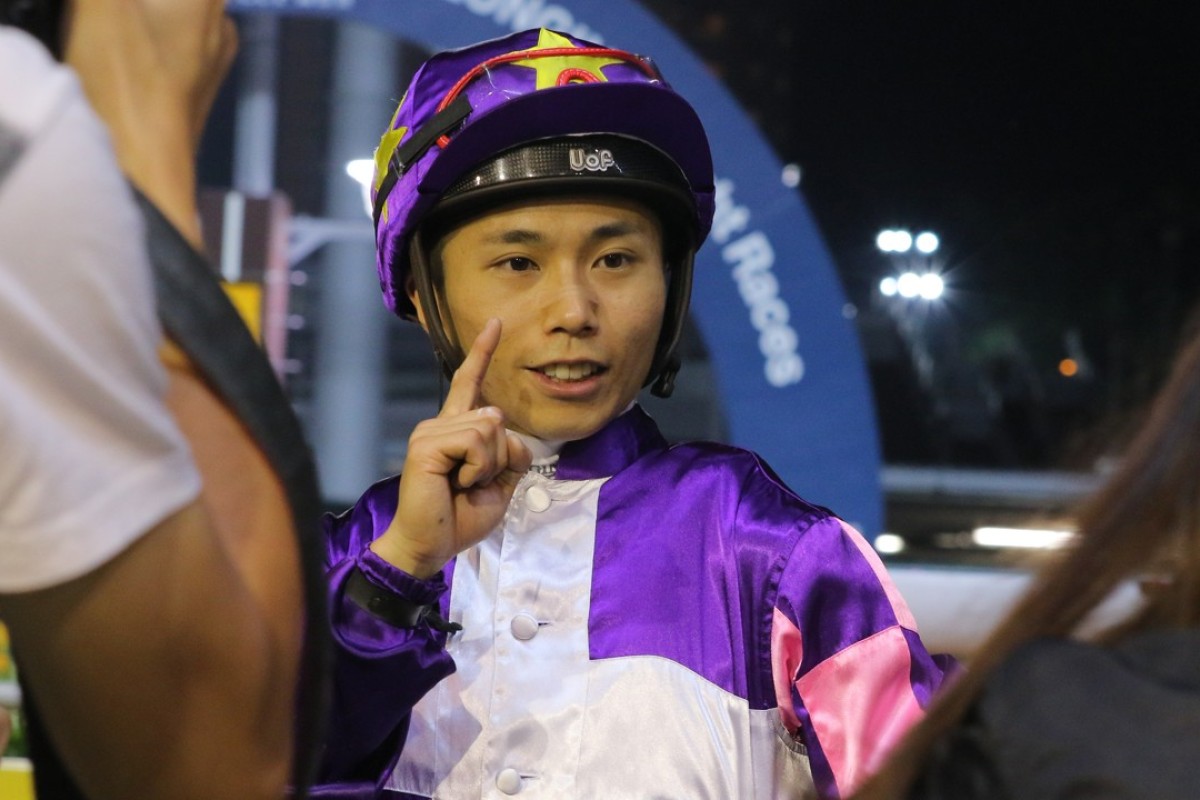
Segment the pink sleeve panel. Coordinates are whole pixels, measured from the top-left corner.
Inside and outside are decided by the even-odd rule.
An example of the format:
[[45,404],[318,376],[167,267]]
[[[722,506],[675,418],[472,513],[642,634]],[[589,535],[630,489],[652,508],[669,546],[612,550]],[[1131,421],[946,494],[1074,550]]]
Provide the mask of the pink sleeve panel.
[[911,654],[905,632],[897,626],[885,630],[855,644],[823,662],[796,682],[796,688],[806,710],[814,738],[818,741],[841,795],[847,796],[872,772],[881,765],[886,756],[912,725],[921,718],[923,711],[911,683]]
[[803,642],[798,628],[777,607],[773,613],[773,622],[771,632],[771,646],[772,674],[777,704],[784,725],[789,732],[795,733],[801,725],[792,701],[792,687],[803,659]]

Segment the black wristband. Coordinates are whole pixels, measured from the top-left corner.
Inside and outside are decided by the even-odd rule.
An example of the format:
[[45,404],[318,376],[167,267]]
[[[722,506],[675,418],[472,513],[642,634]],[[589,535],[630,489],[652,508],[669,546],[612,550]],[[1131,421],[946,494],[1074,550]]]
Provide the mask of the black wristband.
[[439,631],[451,633],[462,629],[459,624],[446,622],[437,612],[435,604],[419,604],[406,599],[387,589],[374,585],[357,566],[351,572],[345,585],[344,594],[356,605],[373,616],[395,627],[405,629],[413,629],[424,623]]

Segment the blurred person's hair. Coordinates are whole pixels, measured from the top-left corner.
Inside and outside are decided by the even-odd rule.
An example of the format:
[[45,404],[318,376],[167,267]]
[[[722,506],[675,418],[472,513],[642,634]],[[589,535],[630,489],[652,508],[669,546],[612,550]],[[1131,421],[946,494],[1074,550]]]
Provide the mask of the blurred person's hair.
[[1074,545],[1040,572],[1031,587],[974,654],[966,671],[949,687],[890,757],[882,769],[853,796],[857,800],[880,800],[905,797],[935,745],[963,718],[996,667],[1017,648],[1033,639],[1078,637],[1086,617],[1125,580],[1140,583],[1145,600],[1130,617],[1090,637],[1100,644],[1114,643],[1138,631],[1200,626],[1200,326],[1188,325],[1188,339],[1176,357],[1167,380],[1150,407],[1147,417],[1106,484],[1081,507],[1078,517],[1079,534]]
[[25,30],[40,40],[57,59],[62,59],[62,28],[65,9],[65,0],[0,0],[0,24],[13,26]]

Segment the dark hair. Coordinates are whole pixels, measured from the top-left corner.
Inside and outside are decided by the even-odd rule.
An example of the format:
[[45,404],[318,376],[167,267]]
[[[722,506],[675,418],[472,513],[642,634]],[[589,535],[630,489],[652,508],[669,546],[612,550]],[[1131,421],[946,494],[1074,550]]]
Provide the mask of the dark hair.
[[853,796],[859,800],[876,800],[904,797],[934,745],[960,721],[997,665],[1019,646],[1037,637],[1065,637],[1077,633],[1086,616],[1124,580],[1146,581],[1154,589],[1145,593],[1144,605],[1129,619],[1095,636],[1098,641],[1109,644],[1139,630],[1200,626],[1200,329],[1195,329],[1175,360],[1171,373],[1112,477],[1079,511],[1079,541],[1046,569],[975,654],[969,669],[934,704],[927,715],[900,744],[882,769]]
[[65,0],[0,0],[0,24],[10,25],[25,30],[40,40],[58,60],[62,59],[62,25]]

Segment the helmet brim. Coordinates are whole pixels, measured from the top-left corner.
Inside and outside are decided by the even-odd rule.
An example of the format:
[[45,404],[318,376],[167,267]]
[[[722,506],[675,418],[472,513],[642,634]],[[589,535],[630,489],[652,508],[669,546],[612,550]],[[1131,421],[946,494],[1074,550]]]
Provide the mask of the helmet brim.
[[653,84],[598,83],[548,88],[517,97],[483,113],[451,138],[420,180],[417,191],[436,200],[461,174],[501,151],[535,140],[579,134],[615,134],[642,140],[668,155],[679,167],[695,193],[712,195],[712,165],[702,124],[693,108],[673,91]]

